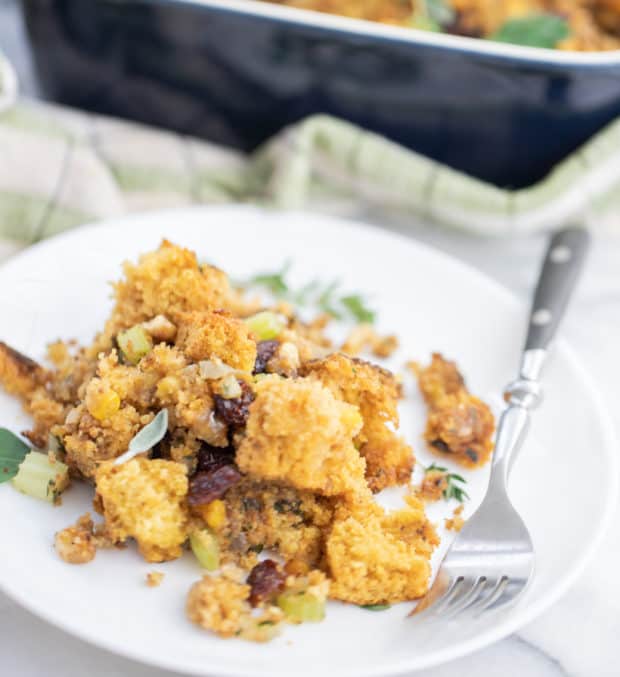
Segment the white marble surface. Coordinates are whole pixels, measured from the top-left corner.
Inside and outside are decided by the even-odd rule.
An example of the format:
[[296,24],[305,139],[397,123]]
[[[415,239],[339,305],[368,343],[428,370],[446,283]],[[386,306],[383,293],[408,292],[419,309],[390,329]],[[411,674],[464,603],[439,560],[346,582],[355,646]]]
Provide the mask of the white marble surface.
[[[484,650],[456,662],[423,672],[426,677],[468,677],[472,675],[487,677],[553,677],[564,675],[579,677],[617,677],[620,673],[616,653],[620,625],[620,533],[612,528],[597,556],[576,585],[553,607],[520,632]],[[616,232],[596,233],[589,264],[564,326],[564,335],[579,352],[609,404],[616,428],[620,432],[620,367],[617,356],[620,339],[620,226]],[[18,607],[0,593],[0,654],[2,658],[1,675],[28,677],[71,677],[121,675],[128,677],[171,677],[173,673],[157,670],[119,658],[89,646],[44,623]],[[476,238],[374,213],[351,208],[338,211],[415,237],[470,263],[497,279],[525,299],[529,298],[545,243],[543,238],[493,240]],[[10,244],[0,242],[0,258],[5,258],[15,251]],[[575,494],[565,500],[579,500],[579,487],[575,487]],[[587,459],[584,463],[584,481],[587,481]]]

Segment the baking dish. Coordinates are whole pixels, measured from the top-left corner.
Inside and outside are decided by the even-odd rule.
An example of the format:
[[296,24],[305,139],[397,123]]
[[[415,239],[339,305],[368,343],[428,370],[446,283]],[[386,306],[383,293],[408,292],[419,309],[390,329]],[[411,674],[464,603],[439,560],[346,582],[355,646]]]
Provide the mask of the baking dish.
[[288,124],[314,113],[328,113],[352,121],[437,160],[500,186],[520,187],[532,184],[620,112],[620,52],[576,53],[528,48],[448,35],[422,32],[245,0],[21,0],[41,82],[48,98],[105,114],[119,115],[250,150]]

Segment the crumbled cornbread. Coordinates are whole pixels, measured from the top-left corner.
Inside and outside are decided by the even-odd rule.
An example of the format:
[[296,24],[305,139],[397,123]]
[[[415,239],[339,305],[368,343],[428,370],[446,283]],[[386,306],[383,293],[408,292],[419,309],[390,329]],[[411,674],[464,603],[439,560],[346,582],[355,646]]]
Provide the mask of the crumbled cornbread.
[[152,572],[147,573],[146,580],[146,585],[149,587],[158,587],[162,582],[165,576],[163,572],[152,571]]
[[188,619],[204,628],[213,631],[221,637],[228,638],[236,636],[253,641],[267,641],[276,635],[285,616],[278,607],[270,605],[262,609],[261,615],[253,615],[249,602],[250,586],[240,581],[238,573],[224,569],[220,576],[205,576],[193,585],[188,594],[186,608]]
[[423,479],[418,491],[418,495],[423,499],[427,501],[432,502],[440,500],[444,492],[448,486],[448,474],[446,471],[434,470],[428,470],[424,475]]
[[196,312],[184,315],[180,325],[176,343],[191,361],[196,362],[217,358],[229,366],[243,371],[252,372],[256,358],[256,341],[251,337],[251,333],[244,322],[220,311],[214,312]]
[[465,466],[472,467],[483,465],[490,457],[493,447],[494,418],[488,406],[468,391],[462,376],[453,362],[445,360],[440,354],[434,353],[430,366],[422,368],[414,364],[409,365],[417,375],[420,389],[429,408],[429,412],[425,434],[425,438],[434,452],[446,455]]
[[389,357],[397,350],[399,345],[397,337],[394,335],[380,336],[370,324],[362,323],[353,328],[341,347],[342,352],[354,357],[366,350],[370,350],[375,357]]
[[365,463],[353,444],[353,439],[361,428],[362,420],[357,408],[336,399],[328,389],[315,382],[302,379],[296,380],[267,377],[256,386],[257,396],[251,406],[245,436],[237,451],[236,460],[240,470],[261,479],[283,481],[296,488],[312,490],[324,495],[335,495],[353,491],[363,491]]
[[437,537],[425,518],[423,510],[410,507],[404,508],[394,516],[386,515],[376,503],[365,500],[359,500],[338,506],[332,527],[326,542],[327,563],[331,580],[330,595],[337,599],[362,605],[396,602],[415,599],[425,594],[428,588],[430,573],[429,555],[437,541]]
[[129,537],[134,537],[146,561],[159,562],[177,558],[181,555],[181,547],[187,538],[188,513],[185,506],[188,484],[185,467],[179,463],[158,459],[134,458],[117,467],[109,463],[100,466],[95,477],[98,498],[101,502],[108,531],[114,540],[122,542]]
[[361,454],[366,459],[366,478],[372,490],[377,492],[388,486],[408,483],[415,460],[411,447],[388,427],[388,423],[397,428],[399,423],[397,404],[400,392],[398,383],[389,371],[364,361],[335,353],[321,360],[312,361],[304,365],[302,373],[318,380],[330,389],[336,397],[359,408],[364,423],[355,441]]
[[96,546],[93,536],[93,522],[88,512],[78,519],[75,525],[66,528],[58,532],[55,537],[55,548],[59,556],[65,561],[72,564],[81,564],[89,562],[95,558],[96,552]]
[[465,520],[462,516],[464,506],[460,505],[454,509],[452,517],[445,519],[445,525],[446,529],[458,532],[461,530],[465,523]]

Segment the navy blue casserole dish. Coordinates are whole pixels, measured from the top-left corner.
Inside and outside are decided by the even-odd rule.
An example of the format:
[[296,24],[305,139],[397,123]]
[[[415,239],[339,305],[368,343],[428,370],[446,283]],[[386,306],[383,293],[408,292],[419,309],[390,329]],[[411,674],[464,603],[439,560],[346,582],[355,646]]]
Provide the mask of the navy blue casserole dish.
[[523,187],[543,177],[553,166],[620,113],[620,52],[574,53],[519,47],[460,37],[427,33],[243,0],[21,0],[41,82],[48,98],[101,113],[122,116],[250,150],[286,125],[318,111],[338,116],[380,133],[430,157],[500,186]]

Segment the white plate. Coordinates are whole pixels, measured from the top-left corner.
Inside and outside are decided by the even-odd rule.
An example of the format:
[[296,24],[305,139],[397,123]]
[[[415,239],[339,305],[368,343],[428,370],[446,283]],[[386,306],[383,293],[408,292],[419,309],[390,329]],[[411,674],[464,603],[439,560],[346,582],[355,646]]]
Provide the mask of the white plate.
[[[265,646],[217,639],[191,625],[184,617],[184,594],[201,572],[191,557],[160,565],[148,565],[133,550],[99,552],[95,561],[87,566],[68,566],[55,555],[52,545],[54,532],[70,523],[88,507],[89,493],[83,486],[71,489],[58,509],[19,494],[8,485],[0,486],[0,511],[4,523],[0,584],[7,594],[39,616],[81,638],[119,654],[169,669],[197,674],[271,677],[297,675],[385,676],[439,664],[479,648],[516,630],[554,602],[578,576],[599,542],[614,503],[616,470],[612,430],[595,390],[570,351],[562,345],[551,362],[545,379],[546,401],[536,414],[532,434],[513,475],[512,495],[533,536],[538,555],[535,579],[521,603],[510,611],[472,625],[427,629],[405,618],[411,604],[398,605],[380,614],[332,602],[324,623],[287,628],[282,637]],[[419,244],[374,229],[314,215],[269,213],[247,208],[209,208],[142,215],[72,232],[33,247],[0,268],[0,338],[34,357],[41,357],[46,343],[58,337],[74,337],[87,342],[103,320],[110,306],[108,280],[118,278],[120,262],[156,247],[163,236],[189,247],[240,279],[252,272],[278,268],[287,257],[295,261],[293,273],[299,283],[314,277],[342,279],[344,288],[369,293],[380,312],[380,328],[397,331],[403,348],[391,363],[396,369],[408,358],[426,359],[434,349],[457,359],[473,391],[496,402],[503,386],[515,373],[527,310],[498,285],[469,268]],[[424,421],[423,405],[410,381],[401,428],[424,463],[431,461],[420,439]],[[2,394],[0,398],[0,425],[19,430],[27,424],[14,401]],[[473,506],[482,496],[487,472],[466,473]],[[162,586],[154,590],[144,586],[145,573],[153,570],[166,572]],[[440,521],[452,511],[452,506],[437,506],[432,516]]]

